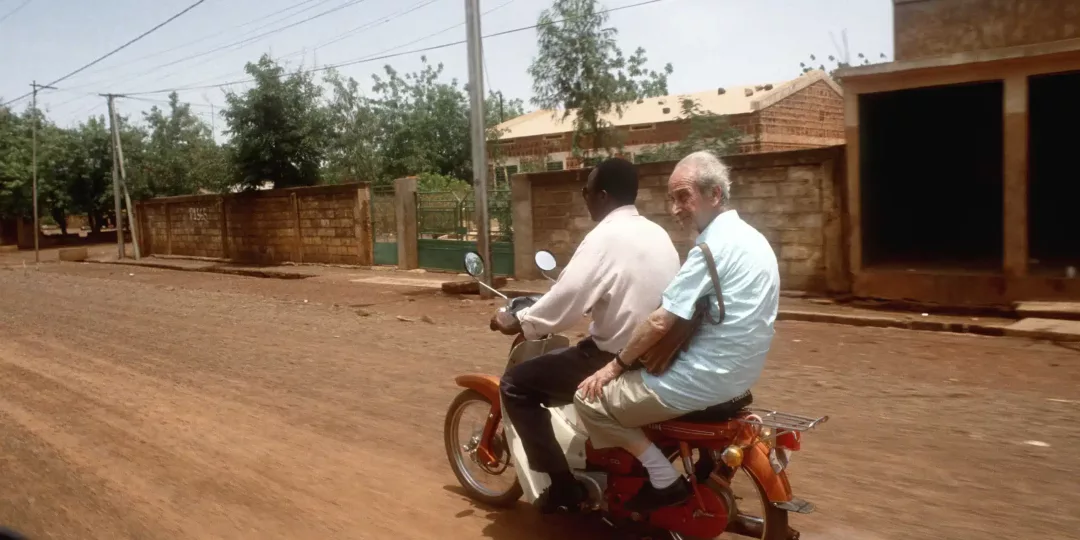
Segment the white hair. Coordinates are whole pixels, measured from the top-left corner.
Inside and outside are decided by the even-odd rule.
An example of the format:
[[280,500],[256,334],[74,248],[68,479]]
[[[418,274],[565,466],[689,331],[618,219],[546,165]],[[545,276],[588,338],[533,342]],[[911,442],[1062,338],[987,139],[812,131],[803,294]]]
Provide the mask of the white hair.
[[731,180],[729,168],[719,158],[709,151],[702,150],[690,154],[678,162],[676,168],[686,168],[691,179],[702,193],[707,193],[717,186],[721,189],[722,204],[727,205],[730,199]]

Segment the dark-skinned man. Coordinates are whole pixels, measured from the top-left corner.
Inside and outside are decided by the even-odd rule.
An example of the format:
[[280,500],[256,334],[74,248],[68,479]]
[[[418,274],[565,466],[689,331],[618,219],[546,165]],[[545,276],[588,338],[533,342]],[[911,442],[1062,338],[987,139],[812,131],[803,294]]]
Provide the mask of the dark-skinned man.
[[[720,404],[734,404],[743,399],[761,375],[774,334],[780,287],[777,258],[767,239],[731,209],[731,181],[728,167],[711,152],[695,152],[678,163],[668,182],[671,211],[678,221],[700,233],[695,244],[707,244],[718,276],[719,290],[714,287],[705,253],[700,247],[691,248],[685,263],[663,293],[661,305],[634,329],[628,343],[610,363],[583,382],[574,402],[594,448],[622,447],[635,455],[648,472],[650,481],[623,506],[628,510],[644,514],[661,507],[678,504],[693,495],[689,484],[660,450],[646,437],[640,426],[666,421]],[[709,298],[711,317],[718,318],[723,305],[722,325],[703,323],[665,373],[655,376],[643,370],[626,370],[675,326],[677,319],[691,320],[699,298]]]
[[542,512],[575,511],[586,498],[585,488],[574,478],[554,434],[547,406],[559,406],[571,403],[579,384],[610,361],[628,342],[635,326],[657,308],[661,294],[679,269],[680,260],[667,232],[657,224],[640,215],[635,206],[638,189],[637,167],[623,159],[609,157],[592,170],[582,191],[590,216],[598,224],[585,237],[549,292],[534,305],[513,315],[505,312],[496,313],[491,322],[492,328],[509,335],[523,333],[528,340],[570,329],[586,315],[592,316],[588,337],[573,346],[537,357],[511,368],[502,379],[500,389],[505,410],[521,439],[531,469],[549,475],[552,485],[541,494],[537,502]]

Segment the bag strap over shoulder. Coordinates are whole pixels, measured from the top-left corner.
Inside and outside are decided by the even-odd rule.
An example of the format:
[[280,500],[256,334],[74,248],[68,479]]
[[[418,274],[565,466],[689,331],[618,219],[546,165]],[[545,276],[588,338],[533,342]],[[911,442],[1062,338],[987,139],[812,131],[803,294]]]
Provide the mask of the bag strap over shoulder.
[[711,311],[707,311],[704,315],[708,318],[710,323],[714,325],[718,325],[722,323],[726,315],[718,273],[713,255],[710,249],[706,243],[702,242],[698,246],[701,250],[705,259],[707,268],[714,287],[719,311],[719,315],[718,319],[713,319],[711,315]]

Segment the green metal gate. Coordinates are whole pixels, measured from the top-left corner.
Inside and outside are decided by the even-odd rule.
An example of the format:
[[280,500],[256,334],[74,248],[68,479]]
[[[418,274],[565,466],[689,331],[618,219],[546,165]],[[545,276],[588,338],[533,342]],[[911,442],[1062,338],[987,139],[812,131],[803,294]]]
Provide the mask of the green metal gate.
[[[476,234],[475,205],[472,193],[442,191],[438,192],[418,192],[417,197],[418,241],[418,260],[420,268],[459,271],[463,271],[463,257],[466,252],[476,250]],[[489,213],[491,218],[492,260],[489,265],[495,275],[512,276],[514,268],[510,203],[510,192],[506,190],[489,191]]]
[[394,185],[373,186],[371,193],[371,209],[374,261],[376,265],[398,265],[396,209]]

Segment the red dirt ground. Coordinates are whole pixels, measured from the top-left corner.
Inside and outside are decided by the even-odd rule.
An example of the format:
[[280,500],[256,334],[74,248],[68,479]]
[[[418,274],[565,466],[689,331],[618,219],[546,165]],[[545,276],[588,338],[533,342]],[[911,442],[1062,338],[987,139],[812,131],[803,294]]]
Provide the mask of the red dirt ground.
[[[543,520],[529,507],[497,512],[474,505],[462,496],[444,455],[441,430],[446,407],[457,392],[452,376],[467,371],[496,372],[502,367],[509,339],[486,331],[493,302],[449,297],[416,288],[353,283],[341,277],[277,280],[102,265],[54,264],[0,268],[0,522],[39,538],[75,539],[106,538],[475,539],[608,538],[606,531],[573,519]],[[1080,538],[1080,513],[1075,511],[1080,465],[1080,350],[1016,339],[781,322],[765,377],[755,392],[758,405],[832,416],[831,422],[807,436],[790,469],[795,493],[819,505],[817,514],[793,518],[804,538],[868,540]]]

